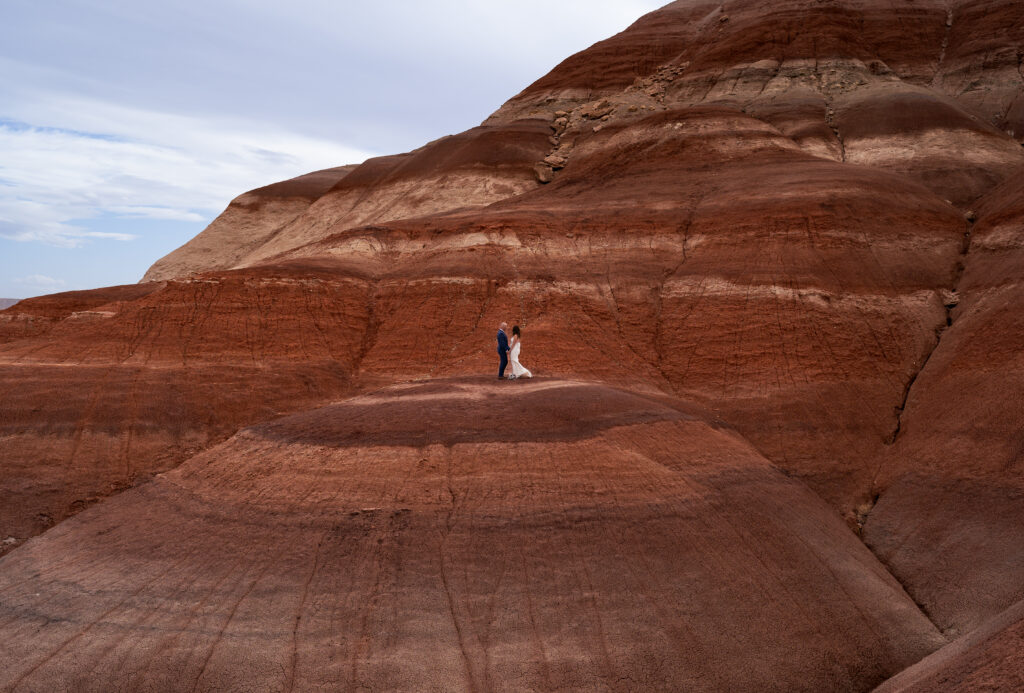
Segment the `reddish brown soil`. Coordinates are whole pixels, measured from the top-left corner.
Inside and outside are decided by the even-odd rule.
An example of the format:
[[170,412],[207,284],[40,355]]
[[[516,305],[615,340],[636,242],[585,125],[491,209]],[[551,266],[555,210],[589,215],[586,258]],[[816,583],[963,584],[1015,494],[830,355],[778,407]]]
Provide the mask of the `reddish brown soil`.
[[959,304],[950,310],[951,323],[910,392],[899,438],[884,469],[882,482],[887,488],[865,527],[865,538],[945,631],[951,634],[967,633],[1024,596],[1024,396],[1024,315],[1020,309],[1024,299],[1023,188],[1019,176],[981,201],[963,277],[959,284]]
[[1011,693],[1024,689],[1024,648],[1020,645],[1024,639],[1024,601],[1016,604],[964,637],[946,646],[888,681],[877,689],[875,693],[972,693],[976,691],[987,691]]
[[[0,313],[0,672],[0,690],[392,689],[866,691],[934,652],[888,684],[890,690],[1017,690],[1022,667],[1011,654],[1024,595],[1023,325],[1024,5],[1011,0],[683,1],[568,60],[503,106],[481,126],[411,152],[315,173],[243,194],[201,235],[154,265],[143,284],[30,299]],[[540,377],[532,382],[496,383],[493,333],[502,319],[524,326],[523,361]]]
[[[862,689],[924,656],[944,640],[837,516],[801,484],[782,475],[734,432],[714,427],[665,403],[598,385],[548,380],[509,384],[480,379],[402,386],[248,429],[160,478],[77,516],[7,557],[0,579],[4,619],[25,629],[0,654],[0,681],[16,690],[37,690],[56,680],[81,691],[247,688],[287,690],[576,689],[808,690]],[[62,559],[40,575],[38,567],[52,551]],[[486,418],[503,414],[497,427]]]
[[304,275],[300,281],[285,273],[270,277],[252,272],[211,281],[175,281],[24,300],[6,327],[13,332],[31,325],[35,336],[9,340],[0,359],[0,437],[3,441],[3,501],[0,505],[0,535],[24,540],[113,492],[149,478],[233,434],[240,426],[351,393],[368,318],[366,294],[350,295],[351,282]]

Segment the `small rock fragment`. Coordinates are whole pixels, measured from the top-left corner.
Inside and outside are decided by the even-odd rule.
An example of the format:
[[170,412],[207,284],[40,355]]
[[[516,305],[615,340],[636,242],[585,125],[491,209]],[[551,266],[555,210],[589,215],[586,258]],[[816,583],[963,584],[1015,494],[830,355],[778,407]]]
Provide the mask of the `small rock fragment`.
[[580,112],[581,116],[588,119],[598,119],[611,113],[614,109],[613,104],[606,100],[599,100],[587,104],[583,106]]
[[542,162],[534,165],[534,172],[539,182],[545,184],[551,182],[554,178],[554,169],[550,166]]

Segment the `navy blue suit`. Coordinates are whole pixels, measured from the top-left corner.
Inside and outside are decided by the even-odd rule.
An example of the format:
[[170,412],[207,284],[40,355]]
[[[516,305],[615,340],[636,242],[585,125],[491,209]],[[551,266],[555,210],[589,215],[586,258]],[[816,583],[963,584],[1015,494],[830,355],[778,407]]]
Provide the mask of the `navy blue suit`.
[[498,346],[497,348],[500,360],[498,376],[499,379],[503,379],[505,370],[508,364],[508,354],[509,348],[508,339],[503,330],[498,330],[497,337]]

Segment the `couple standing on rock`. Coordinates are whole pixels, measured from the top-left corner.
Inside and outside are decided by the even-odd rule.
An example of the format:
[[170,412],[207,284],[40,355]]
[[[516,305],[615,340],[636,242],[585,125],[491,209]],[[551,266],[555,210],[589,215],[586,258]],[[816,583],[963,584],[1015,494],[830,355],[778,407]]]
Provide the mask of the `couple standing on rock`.
[[500,362],[499,366],[498,379],[506,379],[505,371],[511,361],[512,372],[507,376],[509,380],[521,377],[532,378],[532,373],[519,363],[519,355],[521,347],[521,331],[518,325],[514,326],[512,330],[513,335],[510,343],[505,331],[508,323],[502,322],[497,333],[498,351]]

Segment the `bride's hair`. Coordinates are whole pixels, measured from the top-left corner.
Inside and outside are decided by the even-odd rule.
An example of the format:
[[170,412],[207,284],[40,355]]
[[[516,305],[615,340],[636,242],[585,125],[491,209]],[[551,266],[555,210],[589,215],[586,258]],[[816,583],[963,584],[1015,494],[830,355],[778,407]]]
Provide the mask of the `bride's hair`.
[[513,335],[522,337],[521,336],[521,334],[520,327],[517,325],[513,327],[512,331]]

